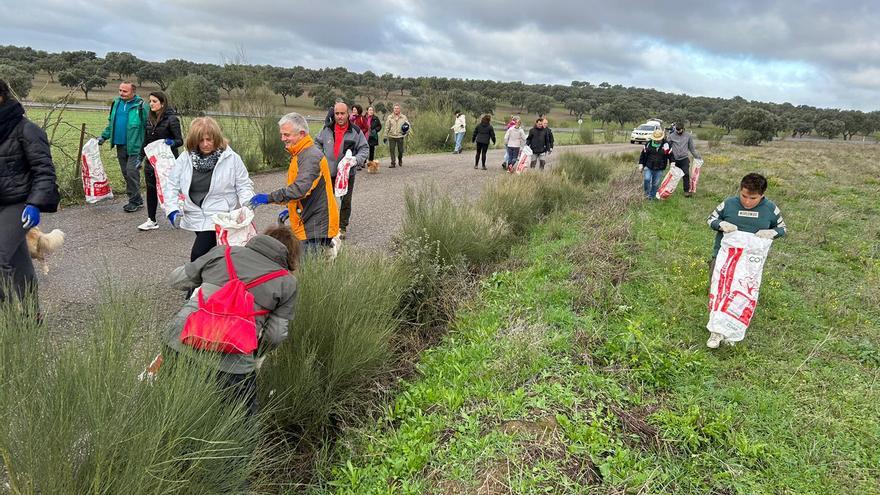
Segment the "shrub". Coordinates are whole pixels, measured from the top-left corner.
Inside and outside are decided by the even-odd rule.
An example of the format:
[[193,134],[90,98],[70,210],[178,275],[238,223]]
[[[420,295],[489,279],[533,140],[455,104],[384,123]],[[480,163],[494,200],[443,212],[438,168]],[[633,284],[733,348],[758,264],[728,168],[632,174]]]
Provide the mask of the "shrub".
[[447,137],[451,131],[452,117],[449,115],[432,111],[423,111],[410,118],[412,128],[406,140],[406,145],[409,149],[411,153],[420,153],[444,150],[450,143],[446,142]]
[[515,237],[521,236],[527,233],[529,229],[552,211],[569,206],[584,199],[585,190],[561,174],[526,173],[518,176],[508,176],[489,185],[481,198],[481,208],[491,217],[503,219]]
[[405,214],[399,237],[401,239],[424,237],[426,244],[435,243],[440,262],[444,265],[453,265],[460,262],[473,266],[496,260],[504,251],[507,230],[503,223],[487,215],[478,208],[455,199],[446,194],[441,194],[433,186],[426,186],[419,189],[408,188],[405,193]]
[[737,130],[735,136],[736,134],[736,143],[739,144],[749,146],[757,146],[763,140],[761,132],[753,130]]
[[273,411],[272,423],[285,432],[304,430],[308,433],[316,433],[329,427],[334,420],[349,416],[354,406],[366,397],[370,381],[386,369],[391,357],[390,340],[397,325],[394,315],[406,283],[402,271],[388,260],[377,255],[343,252],[333,261],[315,257],[304,262],[298,273],[298,297],[295,318],[291,323],[288,341],[270,355],[261,370],[260,394],[264,403],[271,403]]
[[559,164],[554,170],[555,173],[563,174],[573,181],[586,185],[607,180],[611,172],[611,167],[610,160],[607,156],[601,155],[588,155],[565,151],[560,157]]
[[579,131],[579,136],[581,144],[594,144],[594,132],[593,125],[591,121],[584,121],[584,123],[580,126]]
[[189,74],[172,82],[168,89],[169,95],[176,106],[176,108],[182,115],[197,115],[211,107],[216,105],[220,102],[219,90],[216,84],[210,81],[203,76],[196,74]]
[[58,335],[49,335],[46,325],[37,323],[11,304],[0,304],[0,417],[0,454],[4,462],[5,480],[11,493],[236,493],[266,460],[257,446],[257,422],[243,422],[243,407],[223,400],[207,359],[179,360],[170,371],[166,363],[155,383],[139,382],[136,378],[158,349],[158,326],[142,323],[150,321],[138,299],[113,297],[100,308],[83,341],[57,342]]

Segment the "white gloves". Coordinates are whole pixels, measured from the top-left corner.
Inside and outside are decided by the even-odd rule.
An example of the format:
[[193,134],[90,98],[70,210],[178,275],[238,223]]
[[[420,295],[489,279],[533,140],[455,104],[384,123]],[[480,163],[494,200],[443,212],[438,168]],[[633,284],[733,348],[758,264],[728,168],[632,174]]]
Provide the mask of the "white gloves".
[[757,237],[764,239],[769,239],[767,240],[773,239],[778,235],[777,231],[773,229],[762,229],[764,230],[759,230],[756,234]]
[[738,230],[737,226],[729,222],[725,221],[720,221],[719,226],[720,230],[724,233],[729,233],[734,232]]
[[638,168],[639,172],[643,172],[644,166],[644,165],[640,163],[639,165],[638,163]]

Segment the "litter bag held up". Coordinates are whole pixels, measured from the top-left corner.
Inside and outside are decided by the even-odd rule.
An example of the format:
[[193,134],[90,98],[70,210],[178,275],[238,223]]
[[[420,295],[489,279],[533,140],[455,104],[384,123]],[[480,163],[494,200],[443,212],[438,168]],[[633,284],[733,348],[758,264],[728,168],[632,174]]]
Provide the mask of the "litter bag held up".
[[352,167],[356,166],[357,162],[349,149],[345,154],[344,158],[340,161],[337,167],[337,172],[334,190],[334,195],[337,197],[341,197],[347,195],[349,184],[349,174]]
[[703,165],[703,159],[695,159],[690,175],[690,179],[689,190],[692,193],[696,193],[697,187],[701,172],[701,169]]
[[170,212],[178,209],[176,200],[171,202],[172,208],[166,208],[166,199],[163,194],[165,185],[168,181],[176,161],[170,146],[166,145],[163,140],[157,140],[145,146],[144,152],[150,164],[155,168],[156,188],[159,204],[165,212]]
[[727,341],[736,342],[743,340],[757,304],[762,277],[763,268],[773,240],[760,238],[748,232],[736,231],[723,236],[712,276],[709,297],[709,320],[706,327],[709,331],[721,334]]
[[97,139],[92,138],[82,147],[82,159],[81,174],[85,198],[88,203],[96,203],[104,199],[109,199],[113,198],[112,190],[104,170]]
[[215,224],[215,229],[217,237],[217,241],[219,245],[235,246],[244,246],[253,237],[257,235],[257,231],[254,222],[254,211],[247,207],[243,207],[226,213],[216,213],[212,218]]
[[527,146],[523,146],[520,150],[517,160],[514,166],[514,171],[518,174],[522,173],[525,169],[533,154],[532,150]]
[[666,199],[673,194],[678,184],[684,175],[684,172],[679,167],[672,165],[660,185],[656,194],[656,199]]

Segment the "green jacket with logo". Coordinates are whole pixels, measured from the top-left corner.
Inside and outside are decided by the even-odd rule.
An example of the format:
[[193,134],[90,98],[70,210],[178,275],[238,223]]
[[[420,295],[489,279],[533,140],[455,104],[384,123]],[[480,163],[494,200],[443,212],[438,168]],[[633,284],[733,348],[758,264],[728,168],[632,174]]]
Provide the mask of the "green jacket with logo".
[[131,101],[126,102],[119,97],[115,98],[112,104],[108,120],[108,125],[100,136],[105,140],[109,140],[112,144],[113,137],[115,118],[118,105],[127,103],[131,105],[128,115],[128,123],[126,129],[126,148],[128,155],[133,156],[141,154],[144,142],[147,113],[143,99],[139,96],[135,95]]
[[717,206],[709,216],[707,222],[712,229],[717,231],[714,245],[713,256],[717,256],[721,243],[723,233],[720,228],[720,222],[726,221],[736,226],[741,231],[752,233],[756,233],[760,230],[771,229],[776,230],[778,238],[784,236],[787,232],[786,224],[778,207],[765,197],[754,208],[748,209],[744,208],[738,196],[731,196]]

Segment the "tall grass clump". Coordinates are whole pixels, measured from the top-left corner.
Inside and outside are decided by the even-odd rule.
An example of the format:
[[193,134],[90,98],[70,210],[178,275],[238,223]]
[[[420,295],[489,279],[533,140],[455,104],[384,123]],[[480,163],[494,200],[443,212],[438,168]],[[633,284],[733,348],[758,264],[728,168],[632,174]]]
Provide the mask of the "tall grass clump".
[[608,179],[612,171],[611,161],[607,156],[601,155],[586,155],[568,151],[562,153],[559,159],[559,164],[554,168],[554,172],[565,175],[572,181],[585,185],[589,185],[598,182],[603,182]]
[[503,219],[510,229],[515,238],[527,233],[531,227],[555,210],[568,207],[582,201],[586,195],[585,189],[561,174],[531,173],[515,176],[507,176],[487,186],[481,199],[480,206],[490,217]]
[[114,493],[139,494],[174,493],[239,493],[258,472],[266,459],[258,445],[258,423],[245,420],[242,406],[224,398],[211,371],[217,363],[198,357],[163,365],[157,380],[151,383],[139,381],[137,377],[159,348],[159,327],[142,323],[150,320],[135,298],[112,297],[99,308],[94,322],[87,328],[83,338],[60,342],[47,331],[47,325],[28,317],[15,303],[0,303],[0,441],[1,475],[11,493]]
[[593,124],[592,120],[584,120],[584,122],[580,125],[579,132],[580,144],[594,144],[595,140]]
[[476,206],[459,201],[446,194],[439,192],[434,186],[424,186],[416,189],[408,188],[405,192],[405,212],[404,219],[398,239],[424,238],[427,244],[435,244],[440,262],[447,266],[462,261],[471,266],[479,265],[496,260],[505,250],[507,231],[506,226],[496,217],[489,216]]
[[393,358],[390,346],[392,336],[398,324],[395,314],[406,282],[402,271],[386,258],[364,253],[343,252],[333,261],[316,257],[308,260],[299,268],[297,304],[288,339],[281,347],[270,354],[261,370],[260,386],[262,402],[271,404],[273,425],[285,432],[319,435],[336,421],[349,418],[368,394],[371,382],[386,369]]
[[419,113],[409,118],[412,125],[411,131],[404,141],[409,153],[423,153],[444,150],[450,146],[452,138],[447,141],[453,117],[447,114],[436,111],[420,111]]

